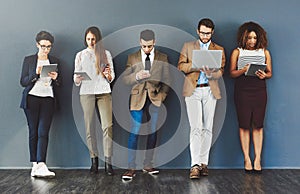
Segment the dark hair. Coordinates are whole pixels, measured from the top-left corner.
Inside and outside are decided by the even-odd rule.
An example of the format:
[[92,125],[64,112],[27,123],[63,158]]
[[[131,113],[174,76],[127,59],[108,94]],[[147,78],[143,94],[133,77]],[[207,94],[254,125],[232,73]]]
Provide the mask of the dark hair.
[[153,31],[148,29],[145,30],[140,33],[140,39],[142,39],[146,41],[155,40],[155,35]]
[[36,39],[35,37],[37,43],[38,43],[42,40],[47,40],[51,42],[52,45],[54,42],[54,38],[49,32],[45,31],[41,31],[36,35]]
[[251,22],[247,22],[241,25],[238,30],[237,37],[238,47],[241,48],[245,49],[249,33],[251,32],[255,32],[257,37],[257,41],[255,47],[255,49],[264,48],[266,48],[268,44],[267,38],[266,34],[267,34],[265,30],[258,24],[254,22],[250,21]]
[[212,20],[208,18],[204,18],[200,20],[198,24],[198,30],[199,30],[201,25],[203,25],[207,27],[212,29],[213,31],[215,27],[215,26]]
[[93,26],[89,27],[85,32],[84,41],[85,46],[88,46],[86,42],[86,37],[88,33],[93,33],[91,34],[95,35],[96,41],[96,43],[101,40],[102,40],[102,36],[100,31],[98,27]]

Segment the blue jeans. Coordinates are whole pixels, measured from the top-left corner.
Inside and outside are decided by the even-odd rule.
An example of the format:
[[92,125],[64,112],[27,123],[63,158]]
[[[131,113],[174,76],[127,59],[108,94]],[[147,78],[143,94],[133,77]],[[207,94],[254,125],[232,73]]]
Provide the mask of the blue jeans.
[[54,111],[54,99],[50,97],[40,97],[28,95],[27,99],[28,101],[28,108],[24,110],[26,116],[29,129],[29,139],[30,161],[32,162],[46,162],[47,147],[48,147],[49,132]]
[[[147,144],[145,158],[144,163],[144,167],[148,167],[148,168],[152,167],[152,162],[153,158],[154,150],[156,143],[157,136],[156,135],[156,128],[158,117],[160,107],[154,106],[155,105],[149,106],[152,104],[150,100],[147,99],[147,100],[144,106],[141,110],[135,111],[130,111],[131,115],[131,132],[129,136],[128,143],[128,165],[130,169],[135,169],[136,167],[136,162],[135,164],[136,156],[137,143],[143,116],[144,112],[145,113],[149,112],[151,119],[147,118],[147,121],[150,120],[150,131],[147,136]],[[146,114],[148,118],[150,116]]]

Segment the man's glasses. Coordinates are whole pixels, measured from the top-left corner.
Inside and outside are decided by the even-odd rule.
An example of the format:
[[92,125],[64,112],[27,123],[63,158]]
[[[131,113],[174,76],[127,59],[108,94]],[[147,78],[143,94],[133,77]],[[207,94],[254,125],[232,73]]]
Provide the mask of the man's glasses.
[[52,47],[52,45],[42,45],[39,43],[38,43],[40,46],[42,50],[46,50],[46,49],[50,50]]
[[205,32],[201,31],[199,32],[201,36],[207,36],[208,37],[212,35],[212,32]]

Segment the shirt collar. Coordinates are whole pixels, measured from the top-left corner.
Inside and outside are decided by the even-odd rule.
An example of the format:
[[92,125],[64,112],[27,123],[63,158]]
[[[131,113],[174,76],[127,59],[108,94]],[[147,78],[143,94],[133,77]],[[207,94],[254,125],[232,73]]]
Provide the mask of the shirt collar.
[[[154,52],[155,48],[153,48],[150,53],[150,56],[154,57],[152,56],[154,56]],[[146,56],[147,56],[144,52],[142,48],[141,51],[142,56],[146,58]]]
[[208,49],[211,43],[211,40],[208,42],[204,44],[205,43],[202,43],[199,39],[200,47],[201,48],[204,46]]

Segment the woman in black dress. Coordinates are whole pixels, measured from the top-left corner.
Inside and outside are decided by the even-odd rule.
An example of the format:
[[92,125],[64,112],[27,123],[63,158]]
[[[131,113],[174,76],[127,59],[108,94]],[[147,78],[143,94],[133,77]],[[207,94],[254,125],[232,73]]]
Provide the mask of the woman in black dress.
[[[231,62],[230,71],[231,77],[236,78],[235,83],[235,87],[234,98],[238,117],[240,138],[241,145],[244,156],[244,167],[246,172],[250,172],[254,169],[254,172],[260,173],[262,169],[261,164],[261,156],[263,141],[263,126],[267,99],[266,82],[265,80],[272,77],[271,55],[267,49],[267,39],[265,30],[258,24],[253,22],[247,22],[240,26],[237,34],[238,48],[234,49],[231,56]],[[265,71],[257,70],[254,76],[246,76],[245,74],[251,63],[267,64]],[[252,162],[249,154],[250,142],[250,130],[252,127],[252,138],[254,146],[255,157],[254,162],[254,166],[252,166]]]

